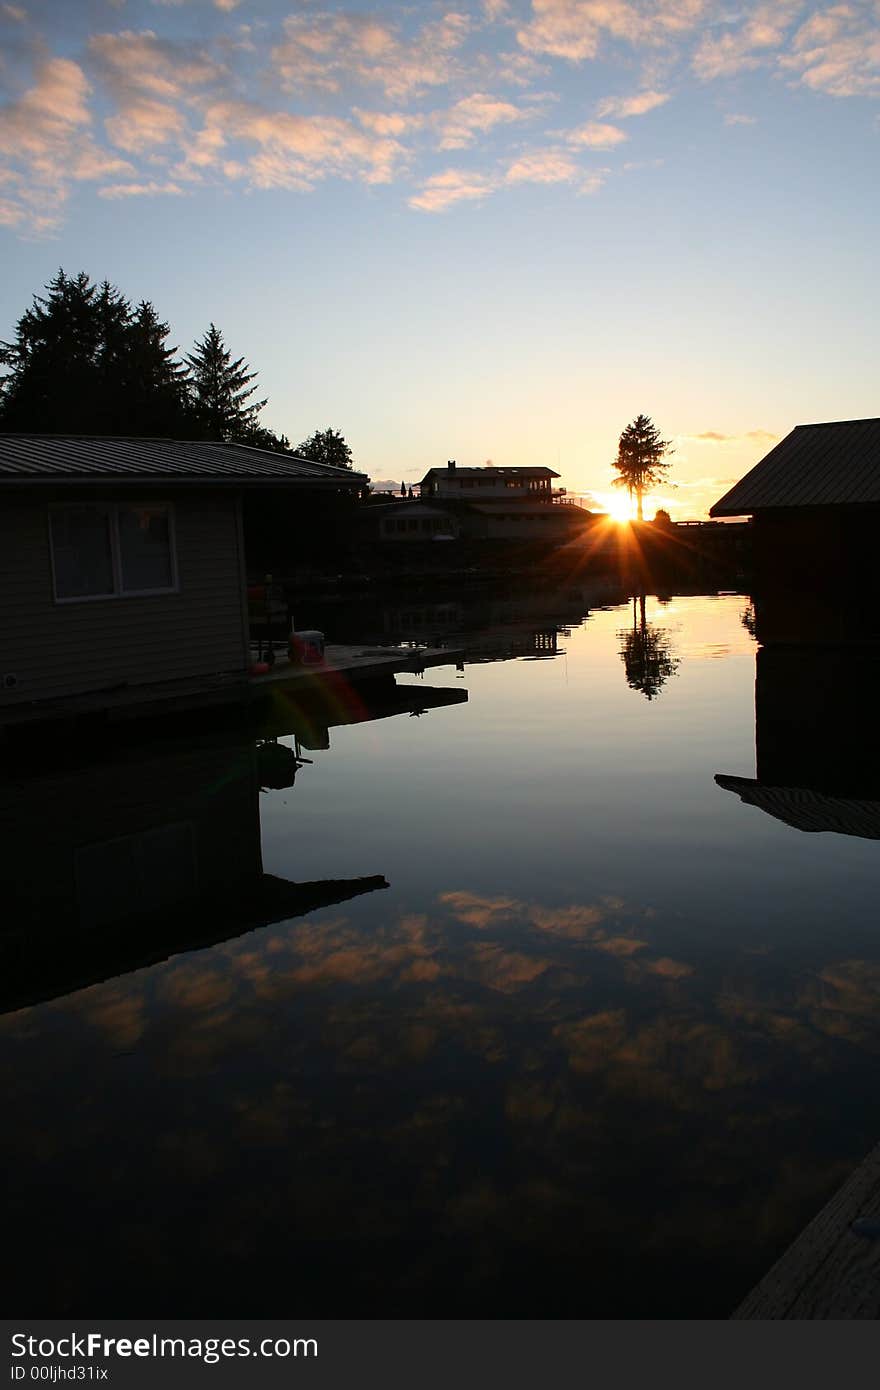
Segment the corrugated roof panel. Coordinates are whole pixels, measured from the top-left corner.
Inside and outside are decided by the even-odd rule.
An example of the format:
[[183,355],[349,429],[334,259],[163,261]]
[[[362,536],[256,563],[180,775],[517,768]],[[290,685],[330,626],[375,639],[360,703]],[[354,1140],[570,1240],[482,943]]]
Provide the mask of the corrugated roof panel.
[[283,455],[242,445],[210,441],[46,435],[0,434],[0,482],[102,479],[202,481],[293,484],[310,482],[314,485],[362,486],[367,480],[363,474],[324,465],[293,455]]
[[765,509],[807,506],[829,506],[880,503],[880,419],[799,425],[772,449],[758,464],[710,509],[710,516],[750,515]]
[[426,482],[433,476],[448,477],[452,476],[481,477],[494,474],[502,477],[509,476],[523,475],[559,477],[558,473],[546,466],[512,466],[478,466],[474,467],[466,466],[456,466],[453,470],[446,467],[434,467],[428,470],[421,482]]

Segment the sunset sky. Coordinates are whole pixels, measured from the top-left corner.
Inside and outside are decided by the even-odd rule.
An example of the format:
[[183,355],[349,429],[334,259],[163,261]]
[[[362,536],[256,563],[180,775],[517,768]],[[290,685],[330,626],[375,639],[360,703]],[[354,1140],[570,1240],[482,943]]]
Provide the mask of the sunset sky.
[[327,424],[344,431],[359,466],[376,479],[414,480],[436,463],[550,464],[570,489],[606,501],[618,434],[634,415],[645,411],[674,443],[674,490],[662,494],[676,517],[696,517],[795,423],[880,415],[877,326],[880,117],[880,2],[761,4],[695,0],[472,0],[468,4],[340,5],[273,0],[0,0],[0,339],[59,266],[113,281],[132,299],[151,298],[185,351],[213,320],[260,376],[267,425],[297,441]]

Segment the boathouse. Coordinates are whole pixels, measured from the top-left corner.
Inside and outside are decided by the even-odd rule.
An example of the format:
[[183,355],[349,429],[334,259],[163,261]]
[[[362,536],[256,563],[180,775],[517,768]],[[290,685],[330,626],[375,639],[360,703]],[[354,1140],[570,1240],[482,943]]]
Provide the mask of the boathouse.
[[753,548],[755,577],[758,588],[781,585],[796,590],[843,588],[853,592],[872,579],[876,568],[874,555],[880,510],[880,418],[798,425],[709,510],[713,518],[752,516],[753,520]]
[[61,702],[67,697],[194,678],[219,680],[243,675],[250,661],[245,542],[245,506],[251,498],[259,507],[305,511],[315,499],[325,507],[328,495],[353,497],[366,486],[364,475],[287,455],[222,442],[0,434],[0,714],[37,702]]

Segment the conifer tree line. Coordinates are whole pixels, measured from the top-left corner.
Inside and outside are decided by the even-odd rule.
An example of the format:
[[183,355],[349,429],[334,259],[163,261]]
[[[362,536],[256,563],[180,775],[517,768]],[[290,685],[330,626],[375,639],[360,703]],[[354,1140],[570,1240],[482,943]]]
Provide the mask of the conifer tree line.
[[177,348],[169,345],[170,329],[149,300],[134,305],[110,282],[94,283],[84,271],[70,277],[61,269],[17,322],[14,340],[0,345],[0,432],[156,437],[227,441],[280,452],[292,452],[322,462],[352,468],[351,450],[338,430],[316,431],[294,451],[286,435],[277,435],[258,421],[266,401],[257,397],[256,375],[242,357],[234,358],[214,323],[181,360]]

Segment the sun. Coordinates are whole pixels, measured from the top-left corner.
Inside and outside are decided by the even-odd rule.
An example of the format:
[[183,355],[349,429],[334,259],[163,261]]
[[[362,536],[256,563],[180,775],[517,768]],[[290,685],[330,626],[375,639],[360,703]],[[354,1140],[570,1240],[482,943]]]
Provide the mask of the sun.
[[632,514],[630,500],[626,494],[617,493],[609,496],[604,501],[604,506],[608,516],[615,522],[622,525],[632,520]]

